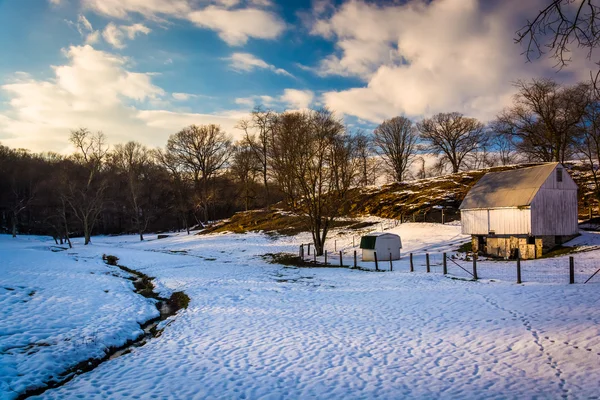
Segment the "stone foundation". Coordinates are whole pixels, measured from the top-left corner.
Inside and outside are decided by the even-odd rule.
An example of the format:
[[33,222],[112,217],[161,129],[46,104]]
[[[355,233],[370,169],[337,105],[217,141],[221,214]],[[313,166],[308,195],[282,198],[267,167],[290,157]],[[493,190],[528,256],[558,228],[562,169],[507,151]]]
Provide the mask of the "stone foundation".
[[508,259],[516,259],[518,249],[521,259],[534,259],[540,257],[559,245],[574,238],[577,235],[567,236],[538,236],[534,237],[522,235],[516,236],[505,235],[483,236],[474,235],[472,238],[472,251],[478,253],[490,256]]

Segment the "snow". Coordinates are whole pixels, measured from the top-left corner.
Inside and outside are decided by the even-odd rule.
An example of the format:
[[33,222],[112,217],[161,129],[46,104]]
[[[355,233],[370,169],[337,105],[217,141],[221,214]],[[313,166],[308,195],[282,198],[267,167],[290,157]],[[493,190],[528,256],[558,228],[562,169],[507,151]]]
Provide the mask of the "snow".
[[[0,292],[1,397],[12,398],[15,390],[49,376],[45,366],[33,358],[58,359],[54,355],[70,349],[58,339],[31,356],[6,353],[7,346],[71,336],[75,342],[87,332],[98,332],[97,344],[112,339],[115,332],[136,332],[137,322],[151,316],[151,302],[132,293],[129,281],[103,273],[115,271],[100,261],[102,253],[117,255],[123,265],[155,277],[161,294],[183,289],[191,298],[190,306],[168,321],[164,334],[127,354],[106,362],[94,370],[40,396],[44,398],[250,398],[255,399],[312,398],[480,398],[484,392],[486,398],[587,398],[596,396],[600,387],[600,316],[597,310],[600,283],[569,285],[564,281],[563,265],[568,265],[567,257],[523,262],[524,270],[552,276],[544,282],[530,280],[521,286],[514,283],[514,262],[481,261],[479,265],[483,279],[477,282],[445,278],[437,264],[428,275],[423,268],[425,253],[430,253],[433,264],[441,263],[441,252],[452,252],[469,238],[460,234],[460,226],[431,224],[390,225],[386,231],[402,235],[404,259],[394,263],[394,272],[379,273],[338,268],[292,268],[267,263],[261,255],[283,251],[297,252],[300,243],[308,243],[308,235],[272,238],[262,234],[174,235],[166,239],[138,242],[134,236],[94,238],[91,247],[76,243],[74,250],[56,253],[48,251],[50,243],[41,238],[0,238],[2,260],[1,287],[23,287],[19,295]],[[575,254],[577,267],[588,272],[600,257],[598,235],[587,233],[575,240],[590,251]],[[334,244],[346,254],[345,264],[352,263],[352,234],[343,230],[332,232],[328,244],[331,262],[335,265]],[[22,303],[29,289],[39,290],[41,308]],[[408,252],[414,253],[416,272],[408,272]],[[82,344],[70,348],[89,355],[93,349]],[[58,372],[58,364],[69,361],[67,356],[51,365]],[[101,290],[124,297],[118,301]],[[36,329],[43,325],[44,337]],[[460,261],[468,269],[471,263]]]

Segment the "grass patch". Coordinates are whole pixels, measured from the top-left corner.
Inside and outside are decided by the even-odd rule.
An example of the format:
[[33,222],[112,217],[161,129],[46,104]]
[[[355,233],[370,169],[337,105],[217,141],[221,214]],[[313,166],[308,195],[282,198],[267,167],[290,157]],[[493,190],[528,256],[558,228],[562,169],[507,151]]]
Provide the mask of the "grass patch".
[[539,258],[549,258],[556,257],[573,253],[575,253],[577,249],[576,247],[570,247],[559,245],[547,253],[542,255],[543,256]]
[[187,309],[188,305],[189,305],[190,299],[188,295],[181,291],[177,291],[179,292],[174,292],[170,297],[167,302],[169,306],[170,307],[175,311],[179,310],[183,308]]
[[113,266],[117,266],[118,264],[119,258],[113,255],[109,255],[103,254],[102,258],[106,263],[107,264]]
[[472,244],[471,240],[460,245],[456,251],[458,252],[465,253],[471,253],[472,251]]

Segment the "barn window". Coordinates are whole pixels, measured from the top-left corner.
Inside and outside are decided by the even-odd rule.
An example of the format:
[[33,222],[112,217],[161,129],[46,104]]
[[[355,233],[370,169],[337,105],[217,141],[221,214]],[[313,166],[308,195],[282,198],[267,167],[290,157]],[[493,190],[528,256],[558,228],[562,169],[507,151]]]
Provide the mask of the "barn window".
[[556,181],[558,182],[562,182],[563,180],[563,170],[559,168],[559,169],[556,170]]

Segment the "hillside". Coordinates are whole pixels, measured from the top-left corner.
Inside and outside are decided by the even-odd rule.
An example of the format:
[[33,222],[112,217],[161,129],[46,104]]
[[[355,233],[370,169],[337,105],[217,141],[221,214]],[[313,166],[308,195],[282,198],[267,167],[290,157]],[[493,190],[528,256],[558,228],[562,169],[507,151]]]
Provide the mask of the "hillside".
[[[345,218],[336,222],[336,226],[352,228],[358,223],[353,218],[364,216],[371,216],[415,222],[442,222],[442,214],[445,223],[461,219],[458,208],[467,193],[476,182],[488,172],[495,172],[537,165],[539,163],[532,163],[482,169],[399,183],[388,184],[381,187],[369,187],[352,189],[349,194],[350,199]],[[309,229],[308,221],[303,217],[295,214],[282,203],[275,205],[271,211],[259,210],[237,213],[233,217],[202,232],[203,233],[232,231],[238,233],[249,231],[275,232],[281,234],[295,234]],[[564,163],[580,188],[579,195],[580,218],[586,218],[589,212],[589,207],[586,200],[590,195],[591,175],[578,164],[572,163]]]

